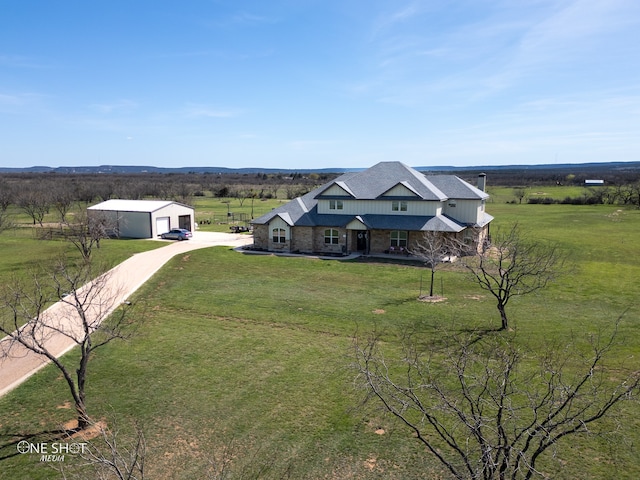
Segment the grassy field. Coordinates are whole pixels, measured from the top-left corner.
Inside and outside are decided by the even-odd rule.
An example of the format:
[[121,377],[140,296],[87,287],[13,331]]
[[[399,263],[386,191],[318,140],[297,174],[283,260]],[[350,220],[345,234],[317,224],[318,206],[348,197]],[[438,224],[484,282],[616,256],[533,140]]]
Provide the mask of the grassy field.
[[522,204],[526,204],[529,199],[537,199],[552,198],[556,200],[561,200],[567,197],[580,197],[591,192],[589,190],[595,187],[554,185],[524,187],[518,188],[497,186],[495,187],[489,186],[486,191],[492,196],[489,200],[489,204],[516,203],[521,202],[516,194],[516,190],[522,190],[525,195],[522,199]]
[[[379,329],[392,350],[403,326],[417,326],[427,335],[449,330],[496,327],[500,322],[493,300],[468,281],[454,265],[437,273],[437,290],[448,298],[445,302],[430,304],[416,301],[423,270],[412,266],[243,255],[221,247],[195,251],[173,260],[135,295],[134,303],[145,306],[140,333],[128,342],[113,343],[97,352],[89,367],[88,408],[95,418],[120,425],[124,439],[131,434],[134,418],[143,427],[148,446],[147,463],[149,478],[178,479],[212,478],[224,460],[231,460],[232,478],[446,478],[438,464],[420,448],[410,433],[377,410],[359,408],[362,393],[354,389],[351,349],[353,335]],[[640,308],[636,302],[640,287],[640,211],[607,206],[511,205],[496,202],[487,208],[496,219],[493,229],[517,221],[528,231],[557,242],[569,251],[576,268],[542,293],[516,299],[509,307],[518,340],[535,349],[551,342],[583,342],[589,333],[608,332],[624,311],[619,344],[611,360],[627,368],[640,369]],[[1,400],[0,479],[58,479],[62,476],[35,455],[16,455],[15,438],[57,428],[73,417],[63,381],[55,369],[47,368]],[[616,432],[595,437],[568,439],[539,466],[553,478],[640,479],[640,406],[628,402],[605,425]],[[24,239],[10,244],[14,234],[2,233],[0,245],[12,254],[0,259],[0,278],[41,256],[48,255],[61,245]],[[139,242],[105,245],[105,255],[116,260],[127,249],[145,248],[149,242]],[[219,209],[218,199],[197,207],[197,216]],[[64,461],[71,468],[77,460],[70,456]],[[45,433],[33,438],[48,439]]]
[[[207,196],[205,197],[194,197],[193,205],[196,211],[196,221],[199,225],[198,228],[204,231],[210,231],[229,232],[230,225],[247,225],[252,218],[256,218],[289,201],[282,198],[278,199],[248,199],[241,201],[235,198],[216,198]],[[232,216],[228,215],[230,212]]]
[[[6,283],[14,275],[22,276],[40,268],[62,255],[66,255],[71,257],[78,256],[77,250],[68,242],[61,240],[46,241],[38,239],[35,230],[40,227],[23,227],[0,232],[0,248],[2,252],[0,259],[0,281]],[[106,239],[101,241],[100,248],[95,248],[93,252],[95,262],[110,268],[120,263],[131,255],[140,252],[161,247],[162,243],[143,240],[118,240]]]

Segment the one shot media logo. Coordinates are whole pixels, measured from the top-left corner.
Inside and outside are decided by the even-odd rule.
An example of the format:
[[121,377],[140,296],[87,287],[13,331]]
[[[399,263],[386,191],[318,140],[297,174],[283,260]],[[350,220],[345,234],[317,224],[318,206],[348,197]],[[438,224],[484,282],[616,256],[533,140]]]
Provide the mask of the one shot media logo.
[[81,454],[85,453],[88,444],[83,442],[68,443],[64,442],[29,442],[23,440],[18,443],[16,447],[19,454],[29,454],[38,455],[41,462],[65,462],[65,456]]

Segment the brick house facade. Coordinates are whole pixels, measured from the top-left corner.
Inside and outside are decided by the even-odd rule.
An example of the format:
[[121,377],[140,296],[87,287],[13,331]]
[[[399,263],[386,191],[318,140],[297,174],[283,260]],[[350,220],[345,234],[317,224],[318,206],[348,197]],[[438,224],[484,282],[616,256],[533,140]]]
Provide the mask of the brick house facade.
[[347,173],[328,183],[271,211],[253,221],[254,248],[266,251],[341,255],[353,252],[374,253],[404,252],[420,240],[425,232],[432,231],[453,236],[469,245],[470,249],[479,249],[486,240],[493,217],[485,212],[485,203],[489,195],[484,191],[485,177],[481,174],[477,188],[454,175],[425,175],[399,162],[382,162],[364,171]]

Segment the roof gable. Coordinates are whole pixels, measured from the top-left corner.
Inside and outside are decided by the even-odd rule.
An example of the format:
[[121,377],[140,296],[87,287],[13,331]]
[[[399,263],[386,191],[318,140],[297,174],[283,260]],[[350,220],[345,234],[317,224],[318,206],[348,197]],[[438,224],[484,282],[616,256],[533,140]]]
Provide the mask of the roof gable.
[[354,198],[361,200],[372,200],[383,196],[400,184],[407,190],[403,194],[411,192],[410,196],[414,196],[422,200],[441,201],[446,200],[447,196],[421,173],[400,162],[381,162],[366,170],[347,173],[339,177],[320,192],[323,197],[326,191],[337,185]]
[[349,190],[348,186],[343,182],[334,182],[325,189],[318,194],[318,197],[331,197],[335,196],[346,197],[344,196],[350,197],[354,197],[353,193]]
[[109,211],[132,212],[153,212],[170,205],[177,203],[172,201],[148,200],[135,200],[115,199],[111,199],[87,208],[88,210]]
[[406,182],[401,182],[382,194],[383,197],[417,197],[420,195]]

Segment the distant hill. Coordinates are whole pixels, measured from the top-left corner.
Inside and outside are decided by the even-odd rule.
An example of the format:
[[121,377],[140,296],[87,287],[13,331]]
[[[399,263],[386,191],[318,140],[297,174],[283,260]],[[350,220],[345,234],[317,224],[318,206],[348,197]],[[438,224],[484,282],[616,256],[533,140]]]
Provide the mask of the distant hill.
[[[181,174],[190,173],[213,174],[286,174],[301,173],[305,174],[314,173],[340,173],[363,170],[363,168],[330,168],[308,169],[252,168],[202,167],[180,167],[174,168],[147,166],[102,165],[98,166],[58,167],[36,166],[20,168],[8,168],[0,167],[0,173],[50,173],[73,174],[135,174],[140,173]],[[502,172],[532,171],[585,172],[640,171],[640,162],[601,162],[597,163],[565,164],[513,165],[487,166],[466,166],[462,167],[444,166],[419,166],[414,168],[419,171],[428,172]]]
[[150,173],[173,174],[199,173],[212,174],[237,174],[278,173],[332,173],[350,171],[349,169],[338,169],[334,168],[324,169],[288,169],[266,168],[240,168],[214,167],[179,167],[173,168],[149,166],[102,165],[98,166],[52,167],[38,166],[19,168],[12,168],[0,167],[0,173],[44,173],[83,174],[121,174]]

